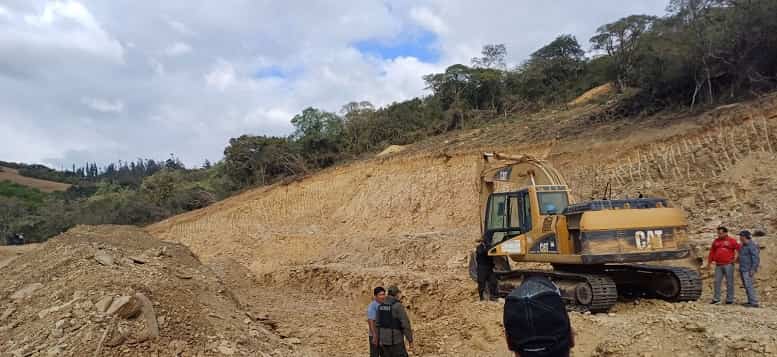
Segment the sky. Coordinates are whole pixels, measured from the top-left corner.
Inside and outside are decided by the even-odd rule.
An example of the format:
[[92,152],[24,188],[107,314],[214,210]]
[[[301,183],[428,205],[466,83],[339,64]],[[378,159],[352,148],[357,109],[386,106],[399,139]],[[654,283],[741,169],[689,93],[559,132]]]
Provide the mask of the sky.
[[369,101],[377,107],[427,94],[421,77],[457,63],[469,64],[484,44],[505,43],[510,65],[520,64],[528,55],[561,34],[573,34],[586,50],[597,27],[631,14],[663,15],[668,0],[629,0],[554,1],[504,0],[463,1],[455,0],[329,0],[235,0],[213,1],[181,0],[58,0],[54,1],[0,0],[0,160],[44,164],[60,169],[88,162],[104,163],[141,158],[166,159],[173,153],[189,166],[220,160],[230,138],[242,135],[288,135],[293,130],[289,119],[309,106],[335,112],[350,101]]

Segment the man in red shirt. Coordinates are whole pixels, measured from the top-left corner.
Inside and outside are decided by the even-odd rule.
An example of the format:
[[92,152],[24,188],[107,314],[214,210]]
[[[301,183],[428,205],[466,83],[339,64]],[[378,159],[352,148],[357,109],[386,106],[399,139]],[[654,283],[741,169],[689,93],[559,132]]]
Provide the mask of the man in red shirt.
[[734,300],[734,264],[737,252],[740,248],[739,242],[729,235],[726,227],[721,226],[717,228],[717,238],[713,241],[708,259],[708,264],[711,270],[714,262],[715,277],[714,280],[714,296],[711,304],[720,304],[721,285],[724,275],[726,280],[726,287],[727,291],[726,304],[733,304]]

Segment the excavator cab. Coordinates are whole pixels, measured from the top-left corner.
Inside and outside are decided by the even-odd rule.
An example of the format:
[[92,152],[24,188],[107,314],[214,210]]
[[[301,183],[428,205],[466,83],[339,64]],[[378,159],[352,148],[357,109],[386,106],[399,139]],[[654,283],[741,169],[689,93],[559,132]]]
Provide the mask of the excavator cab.
[[490,196],[488,201],[484,234],[483,239],[489,245],[493,245],[531,230],[532,226],[531,204],[528,194],[528,189],[515,192],[501,193],[495,193]]
[[[565,211],[569,204],[569,194],[566,186],[535,186],[517,191],[491,194],[488,199],[483,240],[491,246],[495,246],[507,240],[514,239],[520,240],[523,244],[511,243],[516,247],[520,245],[526,248],[520,250],[524,255],[527,251],[538,250],[544,252],[558,252],[558,242],[551,240],[544,242],[533,238],[543,236],[542,231],[547,231],[552,229],[553,217],[562,215]],[[510,250],[510,244],[506,247],[502,247],[498,250]],[[541,246],[535,248],[531,245],[536,242]],[[535,227],[535,222],[539,223],[542,227]],[[551,221],[545,222],[549,216]],[[537,233],[537,228],[543,229]]]

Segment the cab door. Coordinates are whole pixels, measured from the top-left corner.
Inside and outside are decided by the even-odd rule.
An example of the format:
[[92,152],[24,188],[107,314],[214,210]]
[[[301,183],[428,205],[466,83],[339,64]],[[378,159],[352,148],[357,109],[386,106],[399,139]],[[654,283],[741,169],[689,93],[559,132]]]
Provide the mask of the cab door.
[[489,198],[486,216],[486,221],[484,225],[486,228],[483,239],[490,247],[505,240],[527,232],[531,230],[531,209],[528,197],[528,191],[524,190],[516,192],[492,194]]

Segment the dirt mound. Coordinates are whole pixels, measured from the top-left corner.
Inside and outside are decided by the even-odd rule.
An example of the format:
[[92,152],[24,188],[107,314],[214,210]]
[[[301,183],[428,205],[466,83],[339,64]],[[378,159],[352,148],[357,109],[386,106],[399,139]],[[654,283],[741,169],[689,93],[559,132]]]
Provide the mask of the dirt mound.
[[614,84],[610,83],[608,83],[595,87],[587,91],[569,103],[570,106],[585,104],[590,102],[595,99],[599,98],[605,95],[612,93],[615,89]]
[[204,265],[182,244],[159,241],[137,228],[118,226],[79,226],[20,256],[5,267],[4,278],[0,283],[0,354],[9,356],[164,355],[202,356],[238,355],[286,356],[295,354],[293,344],[283,340],[258,318],[262,312],[241,305],[215,272]]
[[376,157],[380,157],[389,155],[401,152],[405,149],[405,146],[401,145],[390,145],[382,151],[376,155]]

